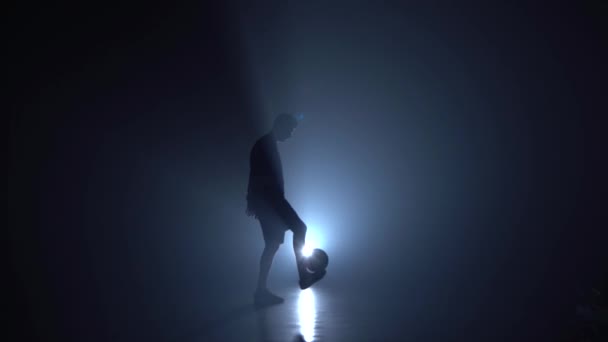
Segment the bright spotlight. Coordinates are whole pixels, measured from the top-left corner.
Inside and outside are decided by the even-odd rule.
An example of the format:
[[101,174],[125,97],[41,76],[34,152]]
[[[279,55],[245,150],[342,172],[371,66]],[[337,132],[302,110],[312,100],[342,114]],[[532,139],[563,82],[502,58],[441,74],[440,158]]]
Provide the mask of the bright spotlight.
[[306,257],[310,257],[316,248],[320,248],[324,243],[323,237],[320,233],[318,229],[316,229],[316,225],[312,224],[308,226],[307,234],[306,235],[304,247],[302,249],[302,254]]
[[306,243],[302,250],[303,256],[308,257],[312,255],[314,249],[315,248],[311,246],[313,245],[307,244]]

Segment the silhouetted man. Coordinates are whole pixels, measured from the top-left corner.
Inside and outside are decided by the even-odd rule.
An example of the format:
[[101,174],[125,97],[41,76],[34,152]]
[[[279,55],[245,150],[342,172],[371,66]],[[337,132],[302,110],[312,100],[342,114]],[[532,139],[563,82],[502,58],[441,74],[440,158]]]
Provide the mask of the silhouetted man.
[[284,186],[281,161],[277,146],[277,141],[284,141],[291,137],[293,131],[297,126],[297,121],[291,114],[280,114],[274,121],[273,130],[257,140],[251,151],[250,158],[250,172],[247,199],[247,214],[258,219],[261,226],[265,243],[265,247],[261,256],[257,289],[254,295],[255,302],[259,304],[268,304],[281,303],[283,299],[271,293],[267,288],[267,280],[273,259],[279,247],[284,241],[285,230],[290,229],[293,233],[293,247],[300,279],[299,283],[302,290],[309,287],[324,276],[325,272],[312,274],[306,270],[304,263],[305,259],[302,252],[304,246],[307,227],[284,197]]

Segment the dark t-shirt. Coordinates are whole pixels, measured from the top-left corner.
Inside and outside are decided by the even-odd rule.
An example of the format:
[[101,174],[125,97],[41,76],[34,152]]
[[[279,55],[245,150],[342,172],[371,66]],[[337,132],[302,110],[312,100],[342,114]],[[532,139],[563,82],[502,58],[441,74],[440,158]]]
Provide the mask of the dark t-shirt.
[[256,204],[260,201],[267,202],[273,202],[274,199],[282,199],[284,196],[284,187],[281,160],[278,152],[276,140],[274,140],[270,134],[266,134],[256,141],[250,153],[250,171],[247,198],[249,208],[255,210]]

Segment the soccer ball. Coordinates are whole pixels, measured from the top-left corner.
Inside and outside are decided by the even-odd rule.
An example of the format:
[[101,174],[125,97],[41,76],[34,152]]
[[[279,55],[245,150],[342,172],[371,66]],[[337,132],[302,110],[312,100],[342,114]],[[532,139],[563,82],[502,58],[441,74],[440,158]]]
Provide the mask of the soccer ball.
[[317,248],[313,250],[311,255],[307,257],[307,268],[310,272],[315,273],[325,270],[327,268],[329,259],[327,253],[321,249]]

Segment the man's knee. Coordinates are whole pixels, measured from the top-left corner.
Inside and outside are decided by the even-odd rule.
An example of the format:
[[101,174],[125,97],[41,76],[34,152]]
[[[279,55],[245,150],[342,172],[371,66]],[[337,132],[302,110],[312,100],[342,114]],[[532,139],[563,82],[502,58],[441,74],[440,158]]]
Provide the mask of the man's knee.
[[296,235],[301,236],[305,236],[307,231],[307,227],[305,223],[301,221],[300,221],[293,225],[292,230],[295,236]]

